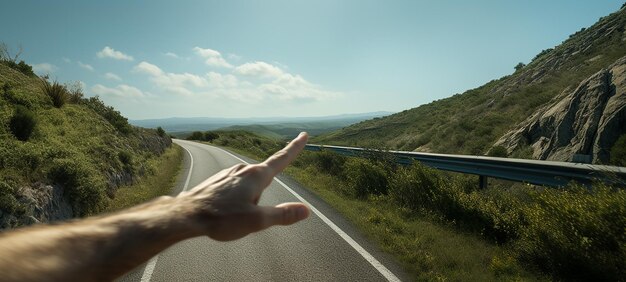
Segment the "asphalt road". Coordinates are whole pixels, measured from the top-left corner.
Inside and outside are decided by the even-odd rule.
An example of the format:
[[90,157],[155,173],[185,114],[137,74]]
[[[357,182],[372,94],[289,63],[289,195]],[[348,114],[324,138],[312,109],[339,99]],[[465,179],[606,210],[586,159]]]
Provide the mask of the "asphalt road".
[[[407,280],[407,276],[391,257],[381,252],[367,240],[339,214],[320,199],[288,177],[279,175],[266,190],[261,198],[260,205],[274,205],[284,202],[304,202],[313,208],[313,212],[308,219],[293,225],[274,227],[233,242],[217,242],[205,237],[194,238],[176,244],[124,276],[120,281],[387,281]],[[185,189],[190,189],[218,171],[241,162],[255,163],[254,161],[225,151],[215,147],[188,141],[174,140],[186,150],[185,167],[172,194],[174,195]]]

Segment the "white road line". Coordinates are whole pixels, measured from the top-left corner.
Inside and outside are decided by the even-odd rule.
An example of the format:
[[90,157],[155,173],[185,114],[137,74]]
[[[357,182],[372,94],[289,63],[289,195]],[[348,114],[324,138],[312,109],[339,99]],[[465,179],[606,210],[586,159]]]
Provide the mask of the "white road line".
[[[150,280],[156,265],[158,258],[158,254],[152,258],[150,259],[145,268],[143,274],[141,278],[141,282],[149,282]],[[185,191],[188,187],[193,168],[193,164],[194,162],[193,157],[189,150],[182,146],[181,147],[188,153],[190,157],[190,165],[188,174],[185,182],[183,187],[183,191]]]
[[[275,177],[274,179],[299,200],[303,203],[309,206],[310,209],[325,223],[343,239],[351,246],[383,276],[389,281],[397,282],[395,281],[402,281],[397,277],[388,269],[368,252],[346,233],[335,224],[311,204],[279,179]],[[222,151],[244,163],[249,164],[249,163],[227,151],[217,147],[213,147]]]

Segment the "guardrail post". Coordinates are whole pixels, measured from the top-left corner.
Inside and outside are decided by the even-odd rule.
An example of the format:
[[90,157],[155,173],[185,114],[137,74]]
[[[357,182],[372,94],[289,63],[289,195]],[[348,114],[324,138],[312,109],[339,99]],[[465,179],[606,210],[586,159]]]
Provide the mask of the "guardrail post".
[[488,177],[484,175],[479,175],[479,188],[482,189],[486,189],[488,185]]

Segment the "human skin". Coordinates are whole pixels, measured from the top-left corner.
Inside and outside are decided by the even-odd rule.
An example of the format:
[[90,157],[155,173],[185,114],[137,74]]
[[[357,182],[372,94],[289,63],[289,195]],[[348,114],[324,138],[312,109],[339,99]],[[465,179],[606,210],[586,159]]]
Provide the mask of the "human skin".
[[292,162],[305,146],[308,137],[306,133],[302,133],[284,148],[260,164],[249,165],[239,164],[219,172],[188,191],[183,192],[175,197],[164,196],[144,204],[112,214],[52,225],[39,225],[2,233],[0,237],[0,281],[110,281],[134,268],[175,243],[192,237],[206,236],[219,241],[235,240],[275,225],[290,225],[308,217],[310,213],[308,207],[301,203],[285,203],[275,206],[258,206],[260,197],[273,178]]

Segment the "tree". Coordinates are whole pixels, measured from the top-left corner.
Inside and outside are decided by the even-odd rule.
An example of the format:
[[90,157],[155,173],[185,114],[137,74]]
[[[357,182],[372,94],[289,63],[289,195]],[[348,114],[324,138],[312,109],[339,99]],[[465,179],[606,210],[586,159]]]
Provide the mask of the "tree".
[[524,63],[520,62],[514,67],[516,72],[520,70],[526,66]]

